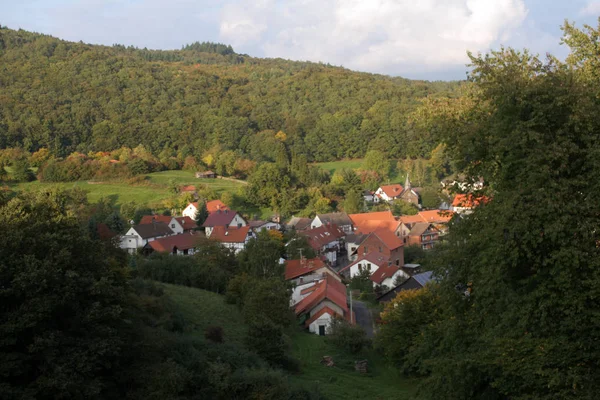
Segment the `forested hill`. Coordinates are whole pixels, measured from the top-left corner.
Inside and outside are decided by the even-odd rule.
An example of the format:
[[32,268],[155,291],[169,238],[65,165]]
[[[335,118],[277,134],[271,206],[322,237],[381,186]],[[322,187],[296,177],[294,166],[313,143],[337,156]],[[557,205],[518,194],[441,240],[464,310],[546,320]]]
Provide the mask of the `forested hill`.
[[310,162],[360,157],[369,149],[382,150],[394,158],[427,156],[435,145],[428,133],[413,129],[407,117],[423,97],[430,95],[453,95],[460,84],[456,82],[424,82],[358,72],[323,64],[272,59],[261,59],[235,53],[231,46],[199,42],[171,51],[158,51],[115,45],[111,47],[63,41],[46,35],[0,28],[0,148],[22,147],[31,152],[46,146],[54,155],[65,156],[72,152],[105,151],[142,144],[154,153],[167,152],[198,155],[218,145],[222,150],[235,150],[261,162],[264,152],[254,150],[279,131],[283,131],[287,150],[292,154],[306,154]]

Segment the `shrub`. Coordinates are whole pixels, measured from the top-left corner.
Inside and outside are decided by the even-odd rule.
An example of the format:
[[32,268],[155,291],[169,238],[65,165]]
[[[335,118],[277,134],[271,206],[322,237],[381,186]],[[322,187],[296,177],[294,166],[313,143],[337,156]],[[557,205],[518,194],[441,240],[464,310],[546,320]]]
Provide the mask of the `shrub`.
[[325,339],[332,344],[353,354],[359,353],[363,348],[369,345],[371,341],[366,337],[366,333],[360,326],[352,325],[345,320],[339,318],[335,318],[331,321],[329,334]]
[[215,343],[222,343],[224,334],[222,327],[218,326],[209,326],[205,331],[205,338]]
[[246,339],[247,346],[254,351],[260,356],[271,364],[280,366],[286,361],[286,355],[287,345],[284,338],[282,328],[266,318],[258,318],[249,324],[248,333]]

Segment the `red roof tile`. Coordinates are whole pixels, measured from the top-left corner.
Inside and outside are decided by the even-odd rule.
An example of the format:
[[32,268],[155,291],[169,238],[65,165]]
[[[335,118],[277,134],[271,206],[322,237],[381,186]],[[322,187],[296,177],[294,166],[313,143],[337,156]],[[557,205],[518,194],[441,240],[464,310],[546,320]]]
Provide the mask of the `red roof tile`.
[[308,238],[309,243],[313,249],[318,250],[322,248],[328,244],[345,236],[345,233],[334,224],[329,225],[323,225],[317,228],[307,230],[299,232],[298,233]]
[[366,221],[395,221],[393,214],[389,211],[383,211],[379,212],[363,213],[353,214],[349,214],[349,216],[352,221],[354,225],[359,225]]
[[424,222],[437,223],[446,223],[450,221],[454,214],[454,211],[442,210],[430,210],[426,211],[422,211],[417,214],[421,216]]
[[405,224],[411,224],[425,222],[425,221],[424,217],[418,214],[414,215],[404,215],[399,217],[399,221]]
[[399,184],[393,184],[391,185],[384,185],[380,186],[380,187],[387,196],[391,198],[400,196],[400,195],[403,191],[403,187]]
[[209,215],[202,226],[205,227],[228,226],[234,218],[237,212],[228,209],[226,210],[218,210],[214,212],[209,214]]
[[225,243],[245,243],[250,228],[249,226],[229,228],[222,226],[215,226],[210,236],[210,240],[218,240]]
[[183,228],[185,231],[195,229],[197,226],[196,222],[192,219],[191,218],[186,216],[187,217],[175,217],[175,218]]
[[194,192],[196,191],[196,187],[192,185],[185,185],[187,186],[182,186],[180,189],[181,192]]
[[325,266],[324,262],[318,258],[312,258],[314,259],[294,260],[290,260],[286,261],[285,266],[285,279],[288,280],[296,278],[300,276],[308,274]]
[[378,237],[386,246],[389,250],[393,250],[399,247],[403,246],[403,241],[392,232],[388,230],[384,229],[378,229],[371,234]]
[[389,266],[386,264],[379,267],[370,277],[371,281],[376,282],[374,283],[380,284],[387,278],[392,277],[400,269],[394,265]]
[[472,208],[479,205],[483,203],[484,204],[488,202],[489,198],[485,196],[476,197],[472,194],[457,194],[453,201],[452,206],[459,207]]
[[[309,327],[308,326],[319,318],[324,314],[328,314],[332,317],[334,317],[339,314],[329,307],[325,306],[316,313],[305,322],[305,326]],[[339,316],[342,317],[344,316]]]
[[148,243],[152,248],[154,250],[158,252],[172,252],[175,247],[179,250],[185,250],[193,248],[198,245],[201,236],[196,234],[184,233],[180,234],[156,239]]
[[333,276],[328,275],[321,281],[314,285],[318,286],[311,294],[303,299],[296,305],[295,310],[296,315],[300,315],[311,310],[324,300],[327,299],[337,305],[346,313],[348,310],[346,292],[346,288],[344,284],[336,280]]
[[230,210],[230,208],[225,205],[221,200],[211,200],[213,201],[208,201],[206,204],[207,212],[212,213],[219,210]]

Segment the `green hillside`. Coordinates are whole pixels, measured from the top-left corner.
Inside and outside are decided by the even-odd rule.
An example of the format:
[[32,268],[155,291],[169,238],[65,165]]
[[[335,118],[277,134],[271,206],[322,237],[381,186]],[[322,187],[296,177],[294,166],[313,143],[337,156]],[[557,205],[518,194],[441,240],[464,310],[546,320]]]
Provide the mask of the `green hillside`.
[[296,62],[279,59],[262,59],[236,54],[230,46],[197,43],[176,51],[155,51],[117,45],[111,47],[63,41],[49,36],[3,27],[0,32],[0,148],[19,147],[32,151],[45,147],[54,155],[65,156],[73,152],[107,151],[126,146],[132,148],[142,144],[156,155],[200,155],[209,150],[234,150],[255,161],[265,161],[273,158],[271,146],[259,132],[285,132],[284,142],[288,154],[306,154],[310,162],[362,157],[368,149],[378,149],[395,158],[427,156],[435,144],[431,136],[414,128],[407,116],[425,96],[454,95],[459,83],[417,81],[358,72],[319,63]]
[[[293,383],[309,387],[318,387],[325,397],[332,400],[373,399],[395,399],[402,400],[415,398],[417,381],[401,377],[398,371],[386,366],[380,356],[373,351],[367,351],[355,356],[350,356],[326,343],[324,338],[296,330],[291,337],[293,356],[299,359],[301,364],[301,372],[290,378]],[[236,307],[225,303],[222,295],[198,289],[174,285],[163,284],[166,292],[178,306],[192,332],[202,335],[208,326],[222,326],[225,337],[242,344],[246,329],[243,319]],[[361,375],[353,370],[354,361],[360,359],[368,359],[370,373]],[[319,363],[324,355],[333,356],[336,366],[327,368]]]

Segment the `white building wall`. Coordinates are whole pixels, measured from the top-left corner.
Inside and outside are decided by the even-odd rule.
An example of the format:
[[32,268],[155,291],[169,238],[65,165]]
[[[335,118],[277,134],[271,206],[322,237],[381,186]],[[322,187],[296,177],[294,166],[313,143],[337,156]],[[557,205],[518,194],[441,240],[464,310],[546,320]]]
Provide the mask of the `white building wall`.
[[196,219],[197,209],[193,204],[189,204],[184,210],[182,213],[182,216],[187,216],[195,220]]
[[183,228],[179,222],[174,218],[173,217],[169,223],[169,226],[174,233],[175,234],[179,234],[184,232]]
[[325,334],[329,334],[331,330],[330,325],[331,325],[331,321],[333,317],[327,312],[320,317],[309,325],[309,331],[310,333],[319,334],[319,326],[325,326]]
[[311,223],[311,229],[317,228],[322,226],[323,224],[319,217],[317,216],[316,216]]
[[379,270],[379,266],[367,260],[363,260],[351,266],[349,270],[350,272],[350,278],[352,278],[358,275],[359,275],[360,269],[361,267],[363,270],[368,269],[368,264],[371,264],[370,270],[372,275],[378,268]]
[[236,214],[234,218],[232,220],[228,227],[232,227],[245,226],[247,225],[245,220],[238,214]]
[[[375,193],[375,198],[380,198],[385,201],[389,201],[392,200],[391,198],[387,196],[387,195],[383,190],[382,188],[378,188],[376,192]],[[380,196],[377,196],[378,195]]]
[[311,310],[310,309],[309,317],[311,317],[317,313],[319,311],[326,306],[328,307],[341,316],[345,315],[344,314],[344,310],[336,304],[331,301],[327,299],[326,299],[320,303],[315,307]]
[[307,296],[313,292],[306,293],[305,295],[301,294],[302,291],[311,287],[315,285],[316,283],[315,281],[311,281],[297,286],[293,289],[290,301],[290,306],[294,306],[295,305]]

